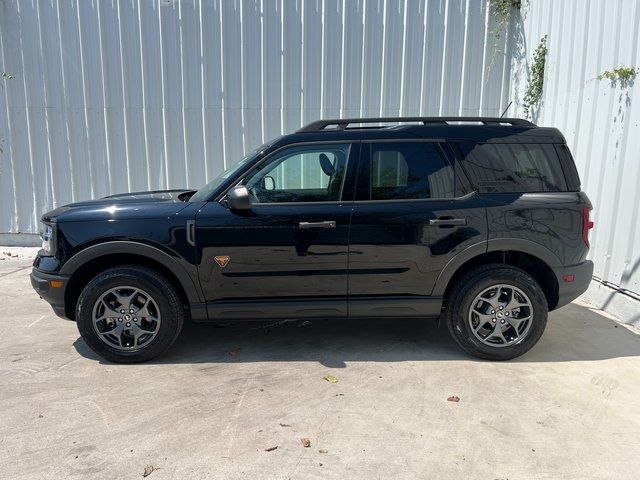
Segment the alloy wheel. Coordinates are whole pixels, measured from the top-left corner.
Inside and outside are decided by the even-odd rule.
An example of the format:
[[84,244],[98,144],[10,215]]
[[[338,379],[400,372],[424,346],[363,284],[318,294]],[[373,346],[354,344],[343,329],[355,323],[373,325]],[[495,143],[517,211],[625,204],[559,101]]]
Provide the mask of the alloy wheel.
[[102,341],[111,347],[121,351],[135,351],[148,345],[155,337],[159,331],[161,317],[158,305],[151,295],[142,289],[130,286],[118,286],[105,291],[94,304],[92,315],[94,329]]
[[485,289],[475,297],[469,310],[468,323],[473,335],[484,344],[493,347],[506,347],[521,342],[529,332],[532,324],[533,314],[532,302],[522,290],[512,285],[504,284],[498,284]]

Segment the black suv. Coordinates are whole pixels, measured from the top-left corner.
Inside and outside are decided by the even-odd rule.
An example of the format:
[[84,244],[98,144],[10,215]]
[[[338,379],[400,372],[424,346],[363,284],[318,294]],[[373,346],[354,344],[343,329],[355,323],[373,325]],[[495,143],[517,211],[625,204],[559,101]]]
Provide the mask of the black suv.
[[199,190],[173,190],[122,194],[60,207],[42,216],[43,247],[36,257],[31,278],[33,287],[63,317],[75,320],[86,343],[103,358],[120,362],[144,361],[159,355],[175,341],[186,318],[201,322],[244,320],[323,318],[441,318],[461,348],[483,359],[509,359],[527,352],[542,335],[549,311],[565,305],[585,291],[592,277],[593,263],[587,260],[591,204],[583,192],[572,157],[560,132],[519,119],[485,118],[417,118],[321,120],[260,147]]

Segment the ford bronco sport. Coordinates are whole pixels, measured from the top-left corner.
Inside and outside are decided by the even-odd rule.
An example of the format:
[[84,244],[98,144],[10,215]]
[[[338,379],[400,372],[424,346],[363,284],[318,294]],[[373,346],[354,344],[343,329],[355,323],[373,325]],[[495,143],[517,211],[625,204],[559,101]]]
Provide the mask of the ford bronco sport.
[[561,132],[519,119],[485,118],[421,118],[323,119],[259,147],[199,190],[167,190],[124,194],[62,206],[42,216],[42,248],[34,261],[31,284],[59,315],[76,321],[82,338],[98,355],[116,362],[139,362],[158,356],[174,343],[186,318],[195,322],[319,318],[440,318],[463,350],[484,359],[506,360],[525,353],[539,340],[545,328],[548,312],[567,304],[585,291],[592,277],[593,263],[587,260],[591,205],[581,186],[575,166]]

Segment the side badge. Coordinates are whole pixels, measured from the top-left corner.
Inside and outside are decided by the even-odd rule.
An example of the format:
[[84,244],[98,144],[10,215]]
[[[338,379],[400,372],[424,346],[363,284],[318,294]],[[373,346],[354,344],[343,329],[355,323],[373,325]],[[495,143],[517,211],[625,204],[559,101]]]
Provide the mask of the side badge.
[[226,267],[230,260],[230,257],[228,256],[215,256],[214,259],[217,264],[221,267],[223,268]]

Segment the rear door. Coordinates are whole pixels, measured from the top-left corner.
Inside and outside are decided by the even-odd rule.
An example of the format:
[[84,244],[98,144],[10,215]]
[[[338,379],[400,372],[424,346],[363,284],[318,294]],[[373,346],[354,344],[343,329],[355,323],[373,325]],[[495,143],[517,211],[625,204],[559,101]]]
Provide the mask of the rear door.
[[485,211],[481,199],[466,189],[462,178],[457,176],[450,149],[443,141],[400,141],[394,140],[363,143],[350,234],[349,265],[349,316],[434,316],[440,313],[440,300],[430,297],[439,274],[452,257],[471,245],[486,242],[487,236]]

